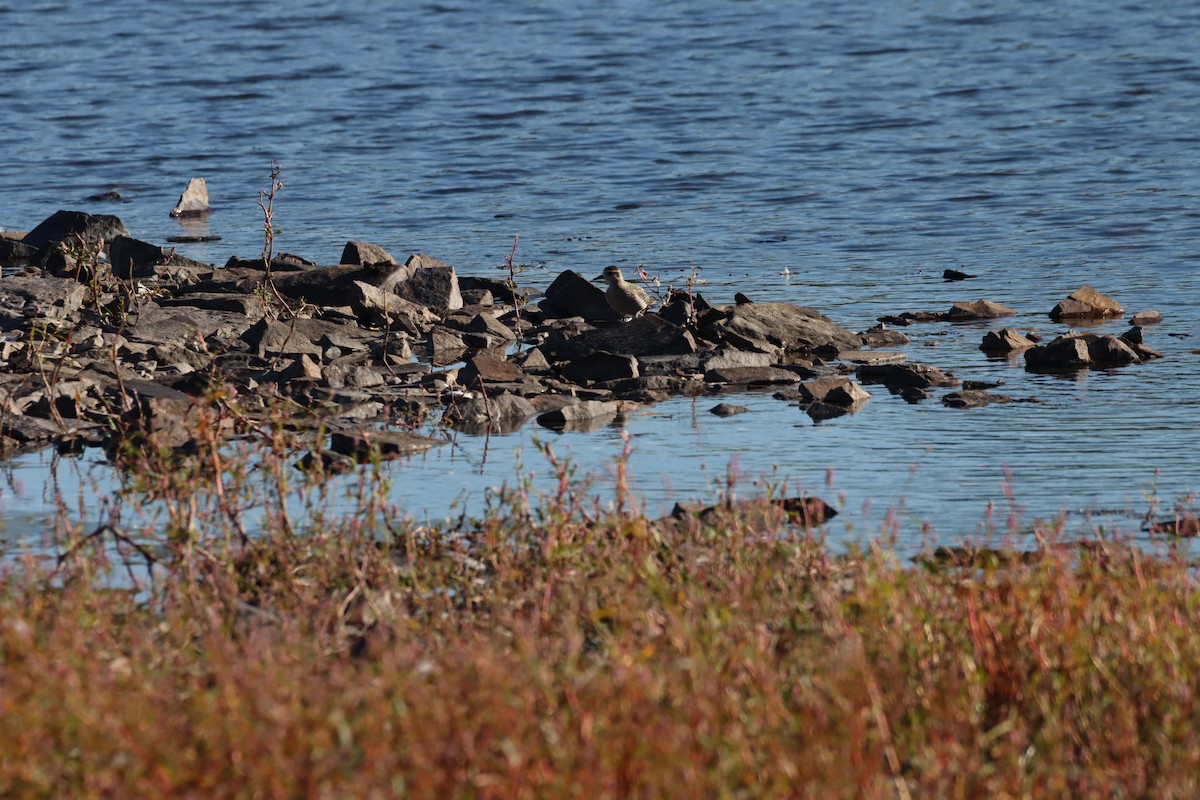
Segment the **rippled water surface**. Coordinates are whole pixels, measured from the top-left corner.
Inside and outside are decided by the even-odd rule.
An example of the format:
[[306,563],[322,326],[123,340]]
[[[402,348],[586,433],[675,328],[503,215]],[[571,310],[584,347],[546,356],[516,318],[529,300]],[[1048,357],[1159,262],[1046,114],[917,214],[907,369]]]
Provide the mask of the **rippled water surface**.
[[[1168,358],[1152,364],[1062,378],[1027,375],[1020,362],[988,361],[977,349],[984,327],[928,325],[913,328],[907,355],[979,380],[1006,379],[1004,392],[1045,402],[956,412],[934,400],[912,406],[880,390],[859,414],[815,425],[801,411],[764,395],[732,397],[753,412],[726,420],[706,413],[716,399],[673,399],[627,420],[636,488],[653,508],[709,491],[734,461],[748,493],[753,477],[786,478],[842,499],[852,531],[875,532],[889,507],[900,510],[901,535],[915,542],[925,521],[944,539],[978,531],[990,499],[1006,510],[1006,474],[1025,523],[1066,510],[1084,526],[1089,511],[1134,531],[1151,495],[1172,505],[1198,486],[1189,460],[1198,445],[1196,325],[1200,220],[1200,6],[1181,0],[1100,6],[1087,2],[738,2],[418,3],[86,2],[0,2],[0,228],[28,229],[59,207],[119,214],[136,237],[159,242],[186,231],[221,235],[216,244],[180,245],[181,253],[217,263],[262,249],[258,200],[273,160],[283,164],[285,187],[276,205],[280,249],[331,264],[347,238],[372,240],[399,255],[420,250],[454,263],[462,274],[493,275],[518,234],[523,283],[543,287],[561,270],[640,264],[670,280],[698,265],[710,300],[729,303],[734,292],[814,306],[841,324],[862,330],[884,313],[945,309],[951,302],[985,296],[1018,309],[1017,327],[1057,333],[1045,312],[1081,283],[1091,283],[1133,311],[1156,307],[1166,320],[1146,336]],[[537,434],[602,478],[624,445],[617,429],[559,436],[530,429],[489,442],[467,439],[396,467],[398,499],[417,513],[441,514],[455,496],[478,504],[486,488],[514,479],[518,450],[526,471],[548,472],[530,443]],[[19,458],[0,497],[10,532],[45,510],[46,455]],[[197,231],[167,217],[188,177],[206,177],[215,211]],[[945,285],[940,271],[960,265],[978,279]],[[86,200],[114,188],[124,199],[114,204]]]

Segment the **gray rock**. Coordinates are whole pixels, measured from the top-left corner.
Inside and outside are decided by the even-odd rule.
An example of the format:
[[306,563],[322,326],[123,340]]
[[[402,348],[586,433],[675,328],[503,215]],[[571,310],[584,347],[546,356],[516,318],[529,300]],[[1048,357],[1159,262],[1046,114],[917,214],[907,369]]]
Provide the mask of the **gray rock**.
[[957,386],[960,382],[951,375],[933,366],[915,363],[906,363],[902,364],[862,365],[856,371],[856,376],[862,383],[886,385],[889,389],[903,389],[907,388],[922,390],[932,386]]
[[211,268],[200,262],[182,256],[156,245],[119,234],[108,243],[109,262],[114,275],[119,279],[142,278],[158,275],[160,268],[166,270],[183,267],[194,269],[197,274],[211,274]]
[[437,259],[421,254],[415,254],[407,260],[405,266],[409,272],[409,277],[397,284],[393,289],[399,295],[422,305],[442,311],[459,309],[464,305],[459,288],[457,276],[453,267]]
[[201,177],[191,179],[187,185],[175,207],[170,211],[170,216],[178,218],[183,217],[194,217],[201,216],[209,211],[209,198],[205,180]]
[[997,394],[992,394],[984,390],[974,389],[962,389],[964,390],[948,393],[941,400],[946,407],[963,409],[970,408],[977,408],[996,403],[1012,403],[1015,399],[1007,395]]
[[462,385],[472,390],[479,389],[481,384],[485,390],[489,384],[512,383],[522,382],[526,377],[524,371],[517,365],[509,361],[500,360],[478,355],[469,359],[459,371],[458,382]]
[[704,373],[704,382],[712,384],[727,384],[753,387],[780,384],[795,383],[799,380],[799,376],[791,371],[776,367],[725,367],[727,368],[711,369]]
[[798,387],[803,401],[828,404],[844,408],[856,408],[870,399],[870,394],[855,382],[845,377],[827,377],[801,383]]
[[638,359],[630,355],[601,352],[595,352],[588,356],[565,364],[558,370],[566,379],[578,384],[612,381],[639,377]]
[[21,241],[26,245],[35,248],[43,259],[48,251],[61,243],[80,241],[86,246],[95,246],[104,241],[110,241],[118,235],[128,236],[129,232],[118,217],[111,215],[94,215],[83,212],[61,210],[56,212],[33,229]]
[[1036,346],[1034,342],[1014,329],[1006,327],[998,331],[989,331],[983,338],[980,349],[986,352],[1005,353],[1018,352]]
[[0,234],[0,266],[9,267],[17,267],[32,264],[36,261],[37,249],[16,239]]
[[608,325],[570,333],[557,328],[552,330],[540,347],[547,357],[555,361],[577,360],[598,352],[616,353],[638,357],[650,355],[673,355],[693,353],[698,348],[690,332],[651,314],[647,314],[624,323]]
[[330,439],[330,449],[334,452],[354,459],[359,463],[366,463],[374,459],[389,460],[423,452],[444,443],[440,440],[401,431],[364,429],[355,430],[347,429],[332,431]]
[[717,416],[724,417],[728,417],[748,412],[750,409],[744,406],[731,404],[722,402],[710,409],[709,412]]
[[456,399],[447,407],[443,415],[443,420],[468,433],[506,433],[514,431],[521,427],[525,421],[537,412],[529,400],[514,394],[505,394],[494,397],[477,397]]
[[981,299],[971,302],[955,302],[945,316],[952,321],[963,321],[991,319],[1015,315],[1015,309],[985,299]]
[[901,332],[888,328],[884,325],[880,324],[858,334],[864,345],[874,347],[904,346],[910,343],[910,338]]
[[367,242],[350,240],[345,244],[338,264],[366,265],[383,263],[390,264],[396,264],[397,260],[393,256],[380,246]]
[[621,318],[608,304],[603,290],[578,273],[569,270],[561,273],[546,290],[544,298],[540,304],[541,311],[549,318],[581,317],[591,321],[616,321]]
[[0,278],[0,330],[15,330],[23,328],[30,318],[49,318],[66,321],[76,319],[82,305],[88,294],[87,288],[74,279],[16,275]]
[[1106,335],[1098,338],[1088,343],[1088,353],[1091,359],[1095,364],[1108,367],[1122,366],[1141,362],[1141,358],[1131,345],[1117,337]]
[[856,333],[836,325],[814,310],[784,303],[750,303],[736,306],[728,310],[724,319],[711,326],[710,332],[720,339],[727,339],[730,334],[771,343],[791,352],[812,352],[822,348],[829,348],[835,351],[859,349],[861,340]]
[[540,425],[554,429],[575,430],[593,430],[613,419],[620,409],[616,402],[596,401],[583,401],[578,403],[564,406],[556,410],[546,412],[538,416],[537,421]]
[[733,367],[768,367],[776,364],[776,359],[770,353],[749,352],[728,348],[718,350],[701,361],[704,370],[718,370]]
[[838,359],[852,364],[887,364],[903,362],[907,360],[906,354],[895,352],[877,351],[850,350],[839,352]]
[[1087,340],[1083,337],[1075,335],[1067,335],[1059,337],[1045,345],[1040,345],[1026,350],[1024,354],[1027,368],[1032,370],[1055,371],[1072,371],[1087,367],[1091,364],[1091,357]]

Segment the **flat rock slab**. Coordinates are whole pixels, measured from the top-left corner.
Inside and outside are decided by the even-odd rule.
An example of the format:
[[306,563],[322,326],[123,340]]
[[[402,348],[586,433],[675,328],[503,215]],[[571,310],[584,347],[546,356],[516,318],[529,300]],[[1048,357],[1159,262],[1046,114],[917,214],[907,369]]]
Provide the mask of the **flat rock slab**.
[[394,459],[423,452],[444,443],[444,441],[406,432],[364,429],[332,431],[330,438],[330,448],[333,452],[353,458],[359,463],[366,463],[376,458],[383,460]]
[[999,394],[992,394],[984,390],[970,389],[963,390],[949,393],[942,398],[942,403],[948,407],[961,409],[982,407],[990,404],[1015,402],[1015,399],[1007,395]]
[[799,382],[799,376],[795,373],[788,370],[776,367],[729,367],[718,369],[709,369],[704,376],[705,383],[753,386],[761,386],[794,383]]
[[711,325],[710,332],[719,340],[725,334],[732,334],[750,339],[765,341],[791,351],[811,352],[821,348],[831,348],[837,351],[860,349],[861,340],[857,333],[835,324],[815,310],[784,303],[751,303],[735,306],[727,311],[725,318]]
[[614,418],[620,409],[618,403],[610,401],[596,401],[592,400],[564,406],[556,410],[549,411],[538,416],[537,423],[545,427],[567,430],[594,429]]
[[868,365],[860,366],[855,373],[862,383],[882,384],[891,389],[926,389],[932,386],[957,386],[960,382],[951,375],[933,366],[914,363],[900,364]]
[[954,303],[946,315],[949,321],[958,321],[984,320],[1016,315],[1016,311],[1010,307],[985,299],[980,299],[975,301]]
[[900,363],[907,361],[907,357],[904,353],[873,351],[851,350],[838,353],[838,359],[854,364],[861,365],[866,364],[870,365]]
[[569,361],[583,358],[598,352],[604,352],[639,357],[649,355],[679,355],[697,352],[697,344],[690,332],[653,314],[648,314],[626,322],[617,322],[577,332],[553,330],[542,346],[543,352],[554,361]]

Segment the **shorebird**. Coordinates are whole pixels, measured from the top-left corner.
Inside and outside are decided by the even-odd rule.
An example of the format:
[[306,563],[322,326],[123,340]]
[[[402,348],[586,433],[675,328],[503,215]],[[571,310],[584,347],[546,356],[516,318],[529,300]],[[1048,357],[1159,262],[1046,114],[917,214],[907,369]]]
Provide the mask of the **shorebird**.
[[601,274],[592,280],[598,281],[602,279],[608,281],[608,287],[605,293],[606,299],[611,308],[624,317],[635,317],[651,305],[651,299],[642,288],[625,280],[619,267],[615,266],[607,266]]

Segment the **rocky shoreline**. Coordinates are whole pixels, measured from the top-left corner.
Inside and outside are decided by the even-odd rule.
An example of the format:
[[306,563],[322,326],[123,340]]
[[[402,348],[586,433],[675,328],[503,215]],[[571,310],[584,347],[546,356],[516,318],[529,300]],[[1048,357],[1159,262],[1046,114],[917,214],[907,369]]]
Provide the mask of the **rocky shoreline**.
[[[264,260],[233,257],[222,267],[195,262],[163,247],[135,239],[116,216],[61,210],[22,236],[0,236],[0,354],[0,452],[99,445],[115,459],[131,445],[187,452],[199,436],[237,437],[258,420],[286,412],[289,425],[329,431],[329,450],[309,453],[300,463],[331,468],[421,451],[443,440],[412,432],[433,422],[443,428],[473,433],[510,432],[531,421],[556,429],[591,430],[630,410],[669,398],[775,388],[778,399],[799,404],[817,421],[856,411],[871,397],[863,385],[880,385],[914,403],[930,397],[934,388],[954,389],[941,399],[951,409],[1016,400],[961,381],[935,366],[908,362],[895,348],[909,342],[897,328],[926,321],[969,321],[1010,316],[1014,310],[987,300],[957,303],[948,311],[898,314],[861,333],[840,326],[815,310],[785,303],[712,304],[692,290],[668,290],[654,309],[626,322],[608,306],[603,290],[579,273],[564,271],[536,298],[513,282],[467,276],[438,259],[417,253],[402,263],[375,244],[347,241],[338,264],[325,267],[289,254]],[[1142,324],[1155,322],[1153,312],[1143,312],[1121,337],[1072,331],[1044,344],[1011,328],[987,332],[980,349],[1024,359],[1028,369],[1062,371],[1133,364],[1161,356],[1143,343]],[[1084,286],[1049,312],[1063,323],[1123,315],[1118,303]],[[198,430],[198,409],[219,407],[215,434],[211,415]]]

